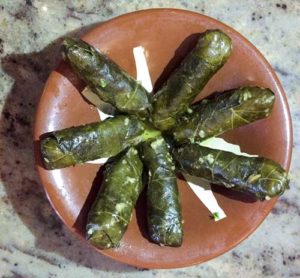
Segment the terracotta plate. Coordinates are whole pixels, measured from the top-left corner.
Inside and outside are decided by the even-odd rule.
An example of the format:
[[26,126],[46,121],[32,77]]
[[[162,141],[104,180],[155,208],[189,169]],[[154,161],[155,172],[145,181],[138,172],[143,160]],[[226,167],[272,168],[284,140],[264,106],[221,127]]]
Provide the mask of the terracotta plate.
[[[292,136],[290,115],[284,92],[272,68],[255,47],[238,33],[229,27],[211,18],[195,13],[181,10],[165,9],[155,9],[131,13],[100,24],[84,36],[84,40],[107,53],[110,57],[133,76],[136,76],[135,65],[132,51],[133,47],[141,45],[145,48],[151,77],[157,88],[170,72],[195,44],[198,34],[208,29],[218,28],[224,31],[233,39],[233,53],[226,65],[212,78],[201,94],[204,97],[215,91],[221,91],[244,85],[257,85],[271,88],[276,94],[276,103],[272,114],[269,118],[227,133],[225,137],[231,142],[240,144],[243,151],[268,157],[276,161],[288,169],[290,164]],[[183,181],[179,180],[179,187],[184,219],[184,240],[181,248],[162,247],[148,242],[145,218],[145,196],[141,196],[132,220],[119,248],[100,252],[112,258],[125,263],[146,268],[175,268],[200,263],[215,257],[234,247],[254,231],[268,214],[277,200],[257,202],[246,196],[216,187],[214,189],[216,198],[228,217],[218,223],[211,220],[208,211]],[[37,166],[42,183],[55,210],[62,220],[71,230],[83,237],[86,215],[101,182],[101,173],[99,165],[86,164],[48,172],[40,164],[40,153],[36,150]],[[98,115],[94,107],[85,102],[79,92],[84,86],[72,73],[68,66],[62,62],[57,69],[52,72],[46,84],[37,112],[34,139],[38,140],[41,134],[51,131],[92,122],[98,120]]]

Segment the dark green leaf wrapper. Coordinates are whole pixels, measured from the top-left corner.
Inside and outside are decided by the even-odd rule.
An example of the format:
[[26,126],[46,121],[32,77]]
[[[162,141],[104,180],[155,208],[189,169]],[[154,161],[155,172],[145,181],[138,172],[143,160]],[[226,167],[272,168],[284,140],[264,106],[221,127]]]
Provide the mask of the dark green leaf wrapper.
[[236,155],[229,152],[203,147],[197,144],[186,144],[177,149],[173,149],[173,156],[177,164],[178,169],[188,174],[203,178],[214,184],[221,185],[231,189],[245,192],[253,194],[258,199],[262,200],[281,195],[288,187],[289,182],[288,175],[282,167],[278,164],[269,159],[261,157],[248,157]]
[[76,164],[96,159],[114,156],[126,148],[156,137],[160,135],[160,132],[154,129],[148,124],[133,116],[129,116],[119,115],[119,116],[105,120],[105,121],[93,123],[76,127],[73,127],[53,132],[45,138],[41,140],[41,152],[46,169],[54,169],[67,167]]
[[86,238],[94,245],[102,249],[112,248],[118,246],[124,234],[131,219],[133,209],[143,188],[142,178],[143,166],[139,158],[138,151],[134,148],[130,148],[128,151],[112,163],[108,163],[105,167],[104,178],[98,195],[89,213],[86,229]]
[[181,209],[175,171],[175,166],[166,143],[162,137],[158,139],[141,144],[140,153],[145,166],[149,172],[149,181],[147,191],[147,218],[149,235],[152,241],[161,245],[174,246],[179,246],[182,244],[183,234]]
[[151,106],[151,95],[134,79],[104,54],[82,40],[75,38],[66,38],[63,43],[63,50],[64,58],[71,66],[79,78],[83,79],[95,94],[102,100],[114,106],[120,111],[125,113],[137,115],[144,118],[148,116]]
[[219,30],[209,30],[201,35],[195,47],[187,56],[180,65],[171,75],[163,86],[154,97],[152,118],[155,126],[162,130],[166,130],[172,127],[176,124],[176,120],[187,111],[189,105],[204,87],[212,76],[222,67],[229,57],[231,53],[231,40],[226,34]]
[[189,112],[179,119],[175,128],[170,132],[177,143],[181,143],[201,141],[221,134],[227,131],[253,122],[257,120],[265,118],[269,116],[272,110],[275,99],[275,95],[271,90],[258,87],[245,87],[228,91],[221,94],[214,95],[191,106]]

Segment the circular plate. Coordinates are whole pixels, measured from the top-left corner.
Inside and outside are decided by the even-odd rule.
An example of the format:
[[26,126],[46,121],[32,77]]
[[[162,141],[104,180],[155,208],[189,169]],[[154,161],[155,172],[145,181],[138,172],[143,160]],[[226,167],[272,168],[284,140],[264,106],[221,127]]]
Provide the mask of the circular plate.
[[[233,44],[233,52],[228,62],[210,81],[202,92],[198,99],[217,91],[221,91],[245,85],[257,85],[270,88],[276,95],[275,107],[270,117],[227,133],[224,137],[231,142],[240,144],[243,151],[264,156],[274,160],[287,169],[290,165],[292,136],[290,115],[284,92],[272,68],[256,48],[236,31],[216,20],[196,13],[181,10],[167,9],[155,9],[136,12],[124,15],[98,25],[91,31],[82,37],[87,42],[107,53],[112,59],[133,76],[136,76],[135,66],[132,49],[138,45],[144,46],[152,80],[156,88],[160,86],[170,72],[174,69],[195,43],[199,34],[208,29],[221,29],[231,37]],[[135,266],[147,268],[177,268],[200,263],[215,257],[234,247],[255,230],[268,214],[276,202],[276,198],[269,201],[260,202],[235,192],[214,187],[216,198],[228,217],[216,223],[211,219],[208,211],[196,197],[184,181],[178,180],[184,223],[184,241],[180,248],[162,247],[150,242],[147,237],[145,207],[145,196],[141,196],[138,203],[131,222],[119,248],[99,252],[116,260]],[[34,136],[36,147],[37,168],[49,199],[56,212],[68,227],[83,238],[87,213],[101,183],[100,165],[85,164],[58,170],[48,171],[41,166],[38,142],[40,135],[51,131],[92,122],[98,120],[98,115],[95,109],[83,99],[79,92],[84,86],[75,76],[67,65],[62,62],[51,74],[47,82],[38,107]]]

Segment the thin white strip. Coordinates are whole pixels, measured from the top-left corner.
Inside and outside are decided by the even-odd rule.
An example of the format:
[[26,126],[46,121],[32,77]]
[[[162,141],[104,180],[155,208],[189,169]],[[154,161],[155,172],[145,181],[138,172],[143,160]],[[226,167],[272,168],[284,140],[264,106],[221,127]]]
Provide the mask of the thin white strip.
[[110,115],[106,114],[99,109],[97,107],[97,110],[99,114],[99,116],[101,120],[102,121],[110,117],[113,117]]
[[106,105],[96,94],[92,92],[90,88],[88,86],[86,87],[85,87],[81,93],[83,96],[97,107],[97,109],[99,116],[102,121],[109,117],[112,117],[112,115],[107,114],[103,112],[102,112],[100,108],[105,108],[105,104]]
[[105,164],[109,158],[102,158],[100,159],[99,159],[88,161],[85,163],[96,164]]
[[215,221],[218,221],[226,217],[226,215],[222,208],[219,205],[211,189],[210,183],[200,178],[188,175],[189,174],[183,174],[184,177],[187,182],[194,193],[211,213]]
[[240,146],[235,144],[228,143],[228,142],[221,138],[215,137],[211,137],[213,138],[206,139],[206,140],[199,143],[199,145],[206,147],[212,148],[213,149],[222,150],[234,153],[235,154],[248,157],[258,157],[258,155],[252,155],[247,153],[241,152]]
[[147,60],[146,60],[144,48],[142,46],[138,46],[138,47],[133,48],[133,52],[135,61],[136,67],[137,76],[136,79],[141,82],[142,86],[149,92],[152,92],[153,88],[149,70],[147,63]]

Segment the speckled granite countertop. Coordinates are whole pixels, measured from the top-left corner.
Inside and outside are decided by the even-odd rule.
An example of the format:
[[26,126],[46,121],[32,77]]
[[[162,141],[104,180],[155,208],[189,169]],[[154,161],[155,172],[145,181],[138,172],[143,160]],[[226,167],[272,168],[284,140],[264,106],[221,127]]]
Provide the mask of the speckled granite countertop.
[[[300,132],[300,28],[300,0],[272,1],[248,1],[244,0],[236,1],[225,0],[207,1],[194,0],[190,1],[140,1],[136,0],[126,1],[74,1],[0,0],[0,101],[2,113],[0,127],[0,169],[1,173],[0,196],[0,277],[171,277],[260,277],[264,276],[281,277],[300,277],[300,207],[299,203],[300,189],[300,168],[297,160],[300,156],[299,136]],[[291,189],[281,198],[272,212],[254,234],[232,251],[201,265],[177,270],[141,270],[115,262],[99,254],[81,242],[64,227],[53,211],[39,183],[34,167],[32,144],[32,128],[36,106],[45,81],[57,61],[60,37],[71,32],[85,31],[94,24],[124,13],[154,7],[168,7],[188,9],[211,16],[228,24],[240,32],[256,45],[274,67],[286,91],[292,113],[294,128],[294,146],[291,173],[292,178]]]

